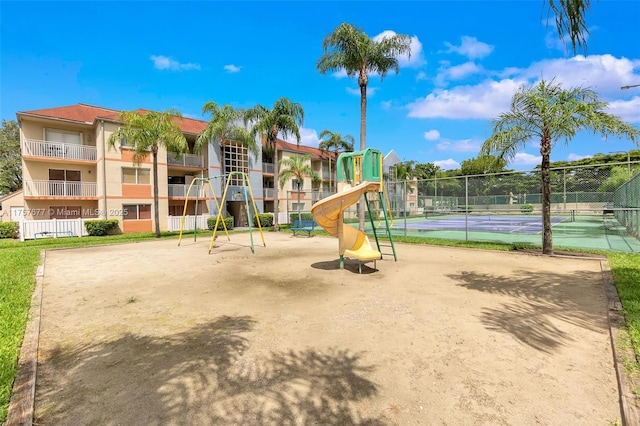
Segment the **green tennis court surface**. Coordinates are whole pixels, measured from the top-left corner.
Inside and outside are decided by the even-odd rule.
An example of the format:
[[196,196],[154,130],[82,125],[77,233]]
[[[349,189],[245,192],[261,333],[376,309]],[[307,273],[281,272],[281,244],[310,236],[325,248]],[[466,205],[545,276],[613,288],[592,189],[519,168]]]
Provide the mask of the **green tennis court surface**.
[[[530,244],[542,246],[542,215],[468,214],[456,214],[438,215],[426,218],[422,217],[398,218],[394,220],[392,231],[393,235],[429,238]],[[592,214],[584,215],[567,213],[562,215],[553,214],[551,218],[554,246],[558,248],[562,247],[619,251],[624,252],[640,252],[640,241],[628,232],[613,215],[603,214]]]

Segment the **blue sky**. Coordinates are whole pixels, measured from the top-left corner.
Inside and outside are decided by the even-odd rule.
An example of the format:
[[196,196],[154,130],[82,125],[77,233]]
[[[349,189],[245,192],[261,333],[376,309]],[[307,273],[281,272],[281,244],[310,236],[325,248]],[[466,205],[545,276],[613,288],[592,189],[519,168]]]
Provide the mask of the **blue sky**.
[[[365,1],[206,2],[130,1],[0,2],[0,110],[2,119],[15,119],[15,112],[83,103],[117,109],[145,108],[162,111],[175,107],[187,117],[206,119],[200,110],[207,101],[247,108],[259,103],[269,107],[281,96],[300,103],[306,111],[301,143],[317,147],[317,136],[324,128],[359,138],[359,94],[356,80],[339,73],[322,76],[315,67],[322,53],[322,39],[342,22],[352,23],[374,38],[388,31],[412,36],[412,57],[400,59],[400,74],[389,74],[382,82],[374,75],[369,83],[367,145],[387,152],[394,148],[401,159],[435,163],[446,169],[457,168],[461,161],[477,156],[480,145],[490,134],[490,119],[508,109],[512,94],[520,85],[553,78],[568,86],[590,86],[611,105],[609,111],[636,125],[640,126],[640,88],[620,90],[623,85],[640,84],[640,1],[595,1],[586,19],[589,27],[588,54],[575,56],[559,42],[553,22],[547,27],[544,1]],[[599,137],[581,133],[567,146],[561,141],[552,151],[552,161],[580,159],[598,153],[625,151],[636,147],[631,142],[612,138],[605,142]],[[533,141],[509,166],[523,171],[540,163],[537,141]]]

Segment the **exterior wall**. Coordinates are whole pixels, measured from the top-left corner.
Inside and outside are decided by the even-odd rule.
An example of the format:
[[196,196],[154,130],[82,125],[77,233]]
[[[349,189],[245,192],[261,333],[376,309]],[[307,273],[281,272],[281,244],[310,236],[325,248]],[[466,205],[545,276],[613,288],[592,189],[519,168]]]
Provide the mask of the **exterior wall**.
[[[20,207],[24,207],[24,203],[23,192],[19,190],[5,196],[1,199],[0,204],[2,208],[0,212],[0,221],[3,222],[17,221],[21,218],[12,217],[11,210],[13,206],[13,208]],[[24,210],[22,213],[23,217],[25,213]]]

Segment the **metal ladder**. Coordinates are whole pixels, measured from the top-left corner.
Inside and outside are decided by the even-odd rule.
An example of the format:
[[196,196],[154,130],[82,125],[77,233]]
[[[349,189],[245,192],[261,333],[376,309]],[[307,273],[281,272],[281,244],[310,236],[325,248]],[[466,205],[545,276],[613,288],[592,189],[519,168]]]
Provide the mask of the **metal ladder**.
[[[381,212],[384,219],[386,235],[389,241],[389,244],[381,244],[376,227],[371,209],[369,198],[366,192],[364,196],[369,218],[372,228],[378,250],[382,256],[393,256],[395,262],[397,261],[397,257],[390,228],[388,212],[385,203],[385,198],[384,193],[381,191],[377,193],[378,200],[373,200],[379,202],[380,209],[377,213]],[[392,252],[382,252],[383,247],[387,249],[390,248]]]

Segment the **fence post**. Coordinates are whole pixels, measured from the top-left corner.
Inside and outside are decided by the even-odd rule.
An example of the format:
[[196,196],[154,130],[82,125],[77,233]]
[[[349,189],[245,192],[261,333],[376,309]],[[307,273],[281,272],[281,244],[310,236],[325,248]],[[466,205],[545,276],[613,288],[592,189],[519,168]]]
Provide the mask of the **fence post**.
[[18,221],[19,225],[19,229],[20,241],[23,242],[25,241],[25,236],[24,238],[25,230],[24,221],[20,220]]
[[468,176],[465,176],[465,241],[468,241],[469,237],[468,236],[468,213],[469,209],[468,188]]

